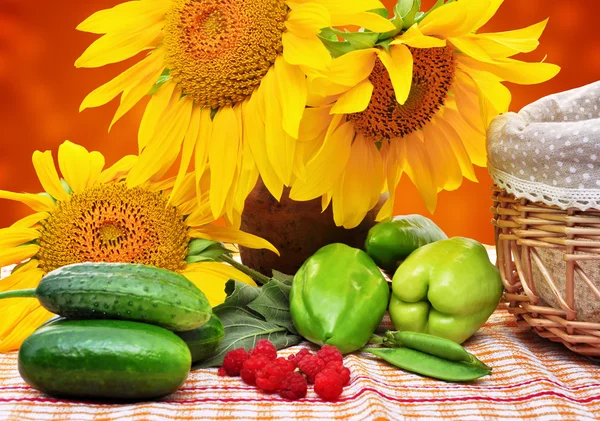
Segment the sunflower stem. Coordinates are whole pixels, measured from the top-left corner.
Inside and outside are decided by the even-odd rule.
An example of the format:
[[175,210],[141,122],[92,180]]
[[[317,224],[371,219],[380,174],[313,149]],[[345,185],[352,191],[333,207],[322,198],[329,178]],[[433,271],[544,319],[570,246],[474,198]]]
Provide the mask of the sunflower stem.
[[228,255],[224,254],[219,257],[219,260],[229,264],[244,273],[249,276],[261,285],[263,285],[271,281],[271,279],[264,275],[238,262]]
[[1,293],[0,294],[0,299],[10,298],[14,298],[19,297],[19,298],[32,297],[36,297],[36,289],[24,289],[26,290],[21,290],[9,291]]

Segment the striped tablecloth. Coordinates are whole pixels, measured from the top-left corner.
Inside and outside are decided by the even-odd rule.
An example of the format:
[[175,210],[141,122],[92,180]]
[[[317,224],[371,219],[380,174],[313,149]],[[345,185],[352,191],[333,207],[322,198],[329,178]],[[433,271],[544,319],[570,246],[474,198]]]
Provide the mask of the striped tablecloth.
[[[516,326],[514,317],[501,305],[482,329],[464,345],[493,369],[493,375],[468,384],[448,383],[420,377],[397,369],[366,354],[346,355],[345,363],[352,371],[351,382],[337,403],[322,402],[311,389],[306,399],[295,402],[284,401],[276,395],[264,394],[244,384],[240,378],[218,378],[216,369],[193,371],[183,387],[176,393],[159,401],[130,404],[114,404],[60,400],[42,394],[28,387],[20,377],[17,368],[17,353],[0,354],[0,420],[22,421],[63,420],[213,420],[287,420],[429,420],[442,419],[471,420],[595,420],[600,419],[600,364],[572,353],[562,346],[537,337],[528,328]],[[303,344],[279,352],[285,356],[311,344]]]

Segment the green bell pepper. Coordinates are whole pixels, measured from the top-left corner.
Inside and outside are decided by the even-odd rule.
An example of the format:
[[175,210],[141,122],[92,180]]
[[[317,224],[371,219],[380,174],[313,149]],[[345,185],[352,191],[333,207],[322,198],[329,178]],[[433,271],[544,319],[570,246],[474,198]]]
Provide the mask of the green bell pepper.
[[503,287],[498,269],[491,263],[484,247],[474,240],[456,237],[426,245],[413,252],[400,266],[394,274],[392,288],[392,296],[389,309],[391,319],[397,330],[427,333],[462,343],[476,332],[487,320],[496,308],[502,295]]
[[321,345],[327,344],[335,346],[344,354],[358,350],[366,344],[381,321],[387,308],[389,297],[389,286],[378,267],[364,251],[338,243],[328,245],[320,249],[303,264],[294,277],[290,297],[290,311],[293,323],[298,332],[309,341]]
[[406,215],[387,219],[375,225],[369,230],[365,244],[365,250],[380,268],[393,273],[404,259],[405,259],[416,249],[427,244],[447,238],[446,234],[431,220],[421,215]]

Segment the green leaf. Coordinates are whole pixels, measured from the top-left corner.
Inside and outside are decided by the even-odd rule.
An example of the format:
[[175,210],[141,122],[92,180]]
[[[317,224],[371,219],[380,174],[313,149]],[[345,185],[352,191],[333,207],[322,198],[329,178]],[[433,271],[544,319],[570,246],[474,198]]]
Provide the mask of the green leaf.
[[387,38],[389,39],[386,39],[377,43],[377,45],[381,47],[387,51],[389,54],[390,52],[390,48],[391,42],[394,40],[391,38]]
[[213,309],[214,312],[220,311],[229,308],[243,308],[257,298],[260,293],[260,288],[237,281],[233,280],[229,280],[226,284],[225,290],[227,297],[224,302]]
[[239,308],[230,307],[230,308],[215,309],[215,313],[219,318],[223,324],[225,332],[224,338],[216,350],[213,356],[206,360],[202,361],[200,365],[193,367],[198,368],[221,366],[226,353],[237,348],[243,348],[247,350],[253,348],[260,339],[266,339],[272,342],[277,349],[284,348],[298,344],[302,339],[300,336],[292,334],[285,328],[269,322],[257,318],[251,313]]
[[387,19],[389,18],[389,13],[387,9],[385,8],[380,8],[376,9],[373,9],[368,11],[368,12],[377,14]]
[[189,244],[189,251],[185,260],[189,264],[204,261],[216,261],[223,255],[227,255],[231,254],[231,251],[225,248],[222,243],[204,239],[193,239]]
[[415,3],[418,3],[414,0],[398,0],[397,4],[395,5],[394,10],[395,14],[398,15],[403,18],[408,15],[408,14],[414,7]]
[[407,29],[411,27],[415,22],[418,13],[420,13],[421,4],[421,0],[415,0],[411,9],[409,10],[407,14],[403,15],[403,29]]
[[248,307],[263,316],[266,321],[285,328],[289,331],[294,334],[298,333],[293,325],[290,313],[289,295],[292,287],[276,280],[273,280],[262,287],[259,296],[247,306]]
[[349,52],[354,51],[354,49],[350,43],[346,41],[335,41],[325,38],[320,35],[318,36],[335,59]]
[[294,276],[285,274],[276,270],[272,270],[272,275],[273,273],[272,279],[276,280],[285,284],[291,286],[294,278]]
[[157,81],[153,87],[152,87],[148,93],[148,95],[154,95],[161,86],[165,84],[169,79],[170,81],[170,69],[166,68],[159,77]]
[[331,29],[335,34],[343,38],[349,42],[352,47],[356,50],[365,49],[374,47],[377,42],[379,38],[380,34],[375,32],[346,32],[335,29]]

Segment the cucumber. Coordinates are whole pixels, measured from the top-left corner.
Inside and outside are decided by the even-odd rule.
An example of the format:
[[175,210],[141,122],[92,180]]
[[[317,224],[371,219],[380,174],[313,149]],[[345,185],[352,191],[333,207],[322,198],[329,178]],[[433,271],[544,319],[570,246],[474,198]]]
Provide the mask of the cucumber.
[[193,330],[175,333],[181,338],[182,338],[189,348],[191,353],[193,363],[199,362],[213,355],[213,354],[223,339],[225,333],[223,325],[219,318],[214,313],[209,321],[201,327]]
[[172,332],[149,324],[128,321],[108,320],[59,320],[36,331],[23,342],[18,354],[18,369],[23,379],[32,387],[44,393],[59,397],[128,400],[139,400],[157,398],[174,392],[186,381],[191,365],[191,354],[185,342]]
[[138,321],[156,325],[175,331],[185,331],[198,328],[207,322],[213,313],[210,304],[201,290],[183,276],[172,271],[137,264],[115,263],[80,263],[59,268],[47,274],[41,281],[36,289],[0,293],[0,298],[23,297],[37,297],[43,307],[49,311],[71,319],[112,319]]

